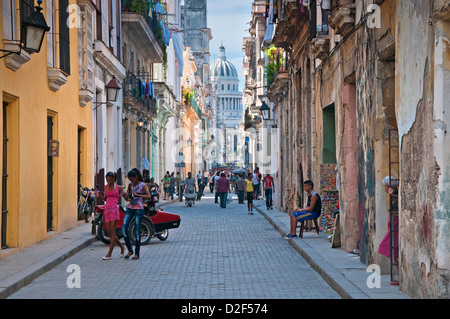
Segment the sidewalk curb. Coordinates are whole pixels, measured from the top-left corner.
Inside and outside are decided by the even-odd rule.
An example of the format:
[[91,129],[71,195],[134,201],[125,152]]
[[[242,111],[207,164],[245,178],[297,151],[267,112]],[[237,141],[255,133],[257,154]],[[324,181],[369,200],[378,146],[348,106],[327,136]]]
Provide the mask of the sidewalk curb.
[[12,294],[29,284],[34,280],[46,272],[50,270],[70,257],[74,255],[81,250],[87,247],[97,240],[96,236],[86,239],[81,239],[63,248],[43,259],[37,262],[30,267],[21,271],[6,279],[0,282],[0,299],[5,299]]
[[[0,299],[5,299],[33,281],[56,266],[98,240],[96,236],[92,235],[92,237],[80,239],[53,253],[32,265],[32,266],[17,273],[0,282]],[[158,207],[161,207],[177,201],[175,199],[160,204]]]
[[[332,266],[310,246],[307,242],[302,239],[293,240],[292,239],[287,240],[290,244],[311,266],[343,299],[369,299],[369,297],[350,281],[344,277],[341,273]],[[261,209],[254,204],[254,207],[260,214],[266,218],[269,222],[283,237],[287,235],[286,231],[282,228],[282,224],[277,217],[268,215]]]

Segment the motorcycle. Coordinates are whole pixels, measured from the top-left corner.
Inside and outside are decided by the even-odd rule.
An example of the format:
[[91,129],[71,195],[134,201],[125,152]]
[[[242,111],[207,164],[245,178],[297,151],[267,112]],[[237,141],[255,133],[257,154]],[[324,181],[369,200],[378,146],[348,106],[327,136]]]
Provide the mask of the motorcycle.
[[[180,216],[173,213],[163,212],[162,208],[156,209],[153,200],[150,201],[144,204],[144,215],[141,224],[141,245],[147,245],[153,237],[157,237],[161,241],[166,241],[169,235],[169,229],[179,228],[181,220]],[[103,222],[103,215],[104,205],[95,205],[95,211],[99,214],[96,214],[97,236],[102,242],[109,245],[110,239],[106,230],[106,226]],[[122,228],[125,215],[125,211],[123,207],[119,205],[119,219],[117,223],[116,236],[120,239],[124,237]],[[135,233],[135,226],[136,228],[135,218],[133,218],[130,223],[128,231],[130,240],[134,245],[136,240]]]
[[147,200],[147,205],[148,209],[153,208],[154,208],[159,201],[159,193],[156,187],[157,186],[151,186],[150,188],[149,186],[149,191],[152,197],[151,198],[148,202]]
[[88,223],[92,220],[92,216],[95,211],[95,206],[96,196],[94,188],[91,189],[87,187],[83,187],[80,183],[79,186],[81,189],[78,202],[77,210],[79,219],[83,219],[84,217],[85,222]]

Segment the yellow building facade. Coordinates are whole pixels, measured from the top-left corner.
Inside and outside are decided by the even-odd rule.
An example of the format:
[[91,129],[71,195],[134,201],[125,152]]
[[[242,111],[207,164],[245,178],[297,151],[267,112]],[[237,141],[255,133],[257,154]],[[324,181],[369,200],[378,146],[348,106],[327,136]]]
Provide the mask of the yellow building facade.
[[[0,97],[2,104],[0,120],[3,143],[1,150],[0,170],[4,173],[0,186],[2,214],[0,221],[1,233],[1,246],[0,259],[79,224],[77,213],[78,181],[84,186],[92,187],[93,176],[92,113],[92,101],[81,107],[82,91],[79,86],[78,67],[78,30],[65,22],[69,15],[60,14],[74,1],[64,1],[44,2],[42,11],[51,30],[46,34],[39,53],[30,54],[23,50],[20,54],[12,54],[0,60]],[[0,28],[1,44],[3,49],[17,47],[17,40],[20,36],[21,15],[24,11],[20,1],[7,0],[1,2],[3,18]],[[58,153],[49,154],[49,145],[59,145]],[[52,144],[49,140],[58,142]]]

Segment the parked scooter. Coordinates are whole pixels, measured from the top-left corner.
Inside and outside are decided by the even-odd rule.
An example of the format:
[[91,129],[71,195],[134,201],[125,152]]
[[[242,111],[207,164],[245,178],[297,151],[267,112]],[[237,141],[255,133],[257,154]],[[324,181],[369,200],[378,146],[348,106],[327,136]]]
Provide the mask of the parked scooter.
[[83,187],[80,183],[79,186],[81,189],[77,207],[78,217],[80,219],[84,218],[85,222],[87,223],[91,221],[93,217],[93,214],[95,210],[95,203],[96,199],[95,192],[94,188],[91,189],[87,187]]

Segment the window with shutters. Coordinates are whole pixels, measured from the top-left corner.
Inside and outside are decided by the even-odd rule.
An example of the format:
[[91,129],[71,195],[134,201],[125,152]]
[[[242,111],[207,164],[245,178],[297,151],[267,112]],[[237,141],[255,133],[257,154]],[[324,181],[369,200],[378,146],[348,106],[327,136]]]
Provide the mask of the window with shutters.
[[7,40],[18,40],[18,37],[16,27],[16,14],[15,16],[16,8],[16,2],[13,0],[2,0],[2,6],[3,10],[2,14],[3,20],[3,31],[4,39]]
[[20,3],[20,25],[23,25],[23,23],[31,14],[34,10],[34,0],[22,0],[18,3]]
[[56,10],[55,5],[55,0],[46,0],[46,20],[47,24],[50,28],[50,31],[46,34],[47,42],[47,65],[52,68],[56,68],[56,35],[54,31],[55,29],[55,14]]
[[59,55],[60,69],[68,75],[70,75],[70,53],[69,28],[67,23],[68,19],[68,0],[59,0]]
[[86,6],[82,14],[82,26],[79,30],[79,82],[80,88],[84,89],[88,89],[93,92],[94,90],[94,76],[93,71],[95,67],[93,58],[94,52],[93,23],[93,12],[89,6]]
[[103,20],[101,11],[102,9],[102,2],[101,0],[97,0],[96,2],[95,0],[96,16],[96,39],[100,41],[103,41],[102,18]]

